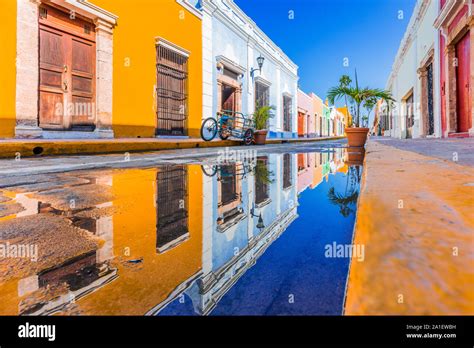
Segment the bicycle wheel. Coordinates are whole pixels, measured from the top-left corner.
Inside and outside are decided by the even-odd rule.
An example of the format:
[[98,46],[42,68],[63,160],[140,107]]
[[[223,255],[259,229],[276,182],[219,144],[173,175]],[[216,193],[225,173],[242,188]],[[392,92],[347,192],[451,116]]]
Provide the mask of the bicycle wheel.
[[202,125],[200,133],[201,133],[201,138],[205,141],[210,141],[214,139],[217,134],[218,129],[217,125],[217,121],[214,118],[210,117],[205,120]]
[[217,172],[217,166],[213,165],[201,165],[201,169],[204,174],[209,177],[210,177],[214,176]]
[[219,136],[221,139],[222,140],[227,140],[229,138],[230,134],[231,133],[227,130],[220,130],[219,132]]
[[245,145],[251,145],[254,141],[254,133],[252,129],[250,128],[245,131],[243,139]]

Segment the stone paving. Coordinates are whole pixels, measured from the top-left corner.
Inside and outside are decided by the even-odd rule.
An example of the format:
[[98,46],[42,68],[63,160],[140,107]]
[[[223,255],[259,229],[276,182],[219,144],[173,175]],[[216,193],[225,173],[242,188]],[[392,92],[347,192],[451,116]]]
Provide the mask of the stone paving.
[[465,138],[429,139],[425,138],[421,139],[398,139],[387,137],[371,137],[371,140],[375,140],[383,144],[392,146],[402,150],[412,151],[424,155],[439,158],[451,161],[455,161],[457,155],[457,164],[474,166],[474,138]]
[[[458,151],[461,159],[467,157],[471,141],[417,140],[369,140],[364,165],[364,172],[358,206],[353,244],[365,246],[365,258],[362,263],[352,258],[345,309],[345,315],[466,315],[474,313],[474,238],[474,168],[469,165],[459,165],[449,160],[444,151]],[[408,149],[422,150],[437,155],[441,158],[422,155]],[[444,145],[451,150],[438,149]]]

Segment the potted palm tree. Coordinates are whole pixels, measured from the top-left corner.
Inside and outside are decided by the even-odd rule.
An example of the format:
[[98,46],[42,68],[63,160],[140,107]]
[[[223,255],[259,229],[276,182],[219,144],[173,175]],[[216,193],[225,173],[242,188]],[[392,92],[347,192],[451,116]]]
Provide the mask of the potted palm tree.
[[361,127],[361,106],[369,100],[371,102],[383,99],[387,101],[393,101],[393,98],[390,92],[382,89],[360,88],[358,83],[357,72],[355,72],[355,87],[350,84],[341,84],[338,86],[330,89],[327,96],[330,103],[334,104],[337,99],[344,98],[349,98],[354,105],[355,103],[355,118],[354,116],[352,127],[346,127],[345,130],[348,140],[349,147],[363,147],[366,141],[369,128],[365,127]]
[[254,136],[255,144],[259,145],[263,145],[265,144],[268,131],[267,128],[269,117],[270,119],[272,115],[272,111],[276,108],[273,106],[258,106],[255,111],[253,117],[255,128]]

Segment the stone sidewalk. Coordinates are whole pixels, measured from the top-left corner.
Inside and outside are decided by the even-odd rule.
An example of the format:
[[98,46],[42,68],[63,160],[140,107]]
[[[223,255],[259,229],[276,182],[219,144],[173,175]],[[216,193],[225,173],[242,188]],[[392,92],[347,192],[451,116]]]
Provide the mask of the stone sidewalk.
[[[360,262],[352,258],[348,281],[345,314],[352,315],[457,315],[474,314],[474,195],[474,168],[447,160],[400,149],[399,147],[409,148],[416,142],[376,141],[372,139],[368,142],[355,227],[354,244],[365,245],[365,260]],[[430,147],[422,145],[423,150],[445,158],[444,149],[436,149],[436,141],[429,140]],[[462,144],[460,148],[454,146],[448,151],[458,151],[461,159],[467,152]],[[423,142],[416,141],[418,151]],[[450,143],[443,140],[441,146]]]
[[392,146],[404,150],[415,152],[424,155],[453,161],[457,159],[458,164],[474,166],[474,138],[466,138],[426,139],[398,139],[387,137],[372,137],[371,139],[381,142],[383,144]]

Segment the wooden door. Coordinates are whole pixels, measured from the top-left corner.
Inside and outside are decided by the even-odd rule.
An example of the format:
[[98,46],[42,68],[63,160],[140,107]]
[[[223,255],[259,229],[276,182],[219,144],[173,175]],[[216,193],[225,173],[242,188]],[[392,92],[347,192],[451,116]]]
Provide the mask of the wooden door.
[[457,91],[457,132],[468,132],[472,125],[471,126],[470,83],[470,33],[468,32],[456,45],[456,55],[458,64],[456,69]]
[[234,87],[229,86],[225,84],[222,84],[222,101],[221,110],[232,111],[232,113],[236,111],[236,102],[235,98],[236,90]]
[[300,136],[300,137],[304,136],[304,119],[305,117],[303,113],[299,112],[298,113],[298,136]]
[[39,124],[42,129],[64,130],[68,129],[91,130],[95,129],[95,34],[92,23],[52,7],[41,5],[39,15]]

